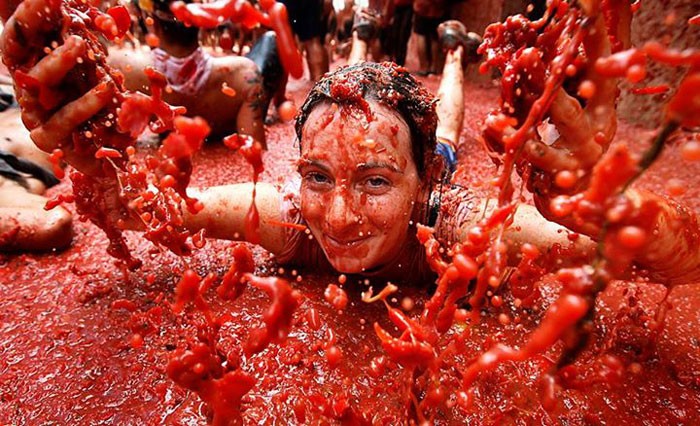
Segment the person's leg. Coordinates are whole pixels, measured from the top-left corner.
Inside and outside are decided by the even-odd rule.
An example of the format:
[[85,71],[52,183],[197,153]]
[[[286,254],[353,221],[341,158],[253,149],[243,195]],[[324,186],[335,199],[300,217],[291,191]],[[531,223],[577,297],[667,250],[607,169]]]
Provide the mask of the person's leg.
[[246,57],[254,62],[262,76],[262,83],[264,94],[262,101],[262,106],[263,119],[266,124],[273,124],[277,119],[276,109],[274,109],[272,115],[268,116],[268,110],[271,101],[274,101],[274,106],[277,107],[286,100],[285,92],[288,76],[281,62],[278,49],[276,36],[273,31],[268,31],[260,36]]
[[463,85],[464,81],[462,59],[463,51],[462,46],[458,46],[453,50],[448,51],[445,62],[437,96],[438,100],[436,107],[438,118],[438,125],[436,132],[438,143],[437,151],[445,157],[449,169],[453,171],[456,164],[456,147],[463,127],[464,113]]
[[429,38],[428,38],[430,31],[430,19],[414,13],[413,28],[413,32],[416,42],[416,47],[419,64],[419,69],[415,74],[422,75],[427,75],[431,70],[430,51]]
[[444,65],[443,57],[438,36],[438,28],[443,20],[442,18],[422,18],[422,33],[425,37],[428,62],[427,65],[427,72],[434,74],[438,74],[438,72]]
[[327,30],[326,34],[324,38],[324,47],[326,48],[328,57],[329,59],[329,63],[334,60],[333,52],[337,42],[335,38],[338,31],[338,25],[337,14],[331,6],[331,11],[328,17],[327,26]]
[[430,73],[437,74],[443,65],[443,58],[436,32],[434,32],[428,37],[429,59],[429,69]]
[[352,42],[350,54],[348,58],[348,65],[353,65],[362,62],[366,61],[368,47],[366,42],[360,39],[356,30],[352,35]]
[[380,35],[379,16],[375,10],[364,9],[359,11],[355,14],[352,31],[353,36],[351,52],[348,62],[350,64],[366,61],[368,52],[372,54],[372,58],[375,62],[379,62],[383,56],[379,40]]
[[278,84],[277,89],[274,94],[273,99],[274,105],[277,109],[283,102],[287,101],[286,92],[286,87],[288,80],[288,74],[284,73],[283,77],[280,80]]
[[428,43],[426,37],[420,34],[414,32],[416,43],[416,47],[419,65],[419,69],[416,74],[421,75],[427,75],[430,70],[430,63],[428,55]]
[[394,48],[395,58],[395,62],[401,66],[405,65],[406,54],[411,31],[411,23],[413,16],[412,7],[404,7],[396,8],[395,16],[395,20],[393,24],[396,30],[394,43],[396,43]]
[[301,44],[302,51],[306,52],[306,60],[309,68],[311,81],[316,81],[329,70],[329,59],[328,52],[324,47],[323,42],[326,31],[326,26],[323,20],[323,0],[282,0],[287,8],[289,22],[291,27]]
[[314,81],[318,81],[329,69],[329,63],[327,51],[323,46],[319,37],[315,37],[303,43],[307,54],[307,60],[309,67],[311,79]]

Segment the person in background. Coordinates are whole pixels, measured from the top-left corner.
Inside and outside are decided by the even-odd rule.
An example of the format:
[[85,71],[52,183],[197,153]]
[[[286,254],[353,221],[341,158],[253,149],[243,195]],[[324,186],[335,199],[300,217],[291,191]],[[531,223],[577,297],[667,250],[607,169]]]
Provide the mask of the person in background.
[[413,0],[388,0],[384,19],[389,23],[388,29],[389,33],[388,53],[391,55],[393,61],[399,65],[404,66],[408,44],[411,33],[411,25],[413,17]]
[[347,57],[349,53],[352,42],[352,29],[354,21],[355,9],[354,2],[351,0],[344,0],[342,9],[336,11],[335,16],[335,23],[334,27],[335,31],[331,34],[331,38],[330,42],[333,52],[342,57]]
[[269,31],[261,37],[246,56],[214,56],[200,45],[198,28],[188,27],[176,20],[170,9],[170,0],[155,0],[150,2],[141,1],[141,12],[153,20],[153,32],[158,39],[158,46],[150,51],[110,47],[109,64],[118,69],[125,75],[125,83],[128,90],[149,92],[149,80],[144,71],[147,67],[152,67],[166,76],[170,89],[162,96],[168,104],[187,107],[187,115],[204,117],[212,128],[212,139],[238,132],[252,136],[265,146],[265,135],[264,122],[270,102],[274,99],[277,106],[283,102],[287,76],[280,62],[274,32]]
[[288,16],[292,29],[301,43],[303,51],[305,52],[311,80],[315,82],[319,80],[329,69],[329,59],[327,50],[323,46],[326,30],[326,25],[323,20],[324,0],[280,0],[287,8]]
[[438,26],[446,19],[447,9],[447,0],[414,0],[413,5],[414,18],[413,23],[413,33],[416,39],[416,45],[419,62],[419,66],[418,75],[436,74],[441,67],[441,58],[437,30]]

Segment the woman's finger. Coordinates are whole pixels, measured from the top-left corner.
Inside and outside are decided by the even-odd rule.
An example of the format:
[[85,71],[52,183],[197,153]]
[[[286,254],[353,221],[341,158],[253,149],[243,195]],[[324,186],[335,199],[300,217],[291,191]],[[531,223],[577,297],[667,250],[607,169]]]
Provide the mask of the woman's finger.
[[70,140],[71,133],[80,125],[90,119],[111,102],[113,98],[115,89],[114,85],[110,80],[99,84],[80,98],[67,104],[50,118],[45,124],[31,131],[31,138],[39,148],[47,152],[51,152],[54,148],[61,148],[57,145],[57,141],[61,141]]
[[[591,118],[583,108],[577,99],[567,94],[564,89],[559,89],[550,108],[550,121],[555,125],[560,137],[550,148],[564,151],[568,155],[572,155],[576,157],[579,163],[579,167],[587,168],[592,166],[600,157],[607,147],[610,138],[606,137],[612,129],[608,128],[603,132],[591,125]],[[615,123],[614,113],[602,108],[596,110],[596,113],[603,114]]]
[[44,34],[54,33],[56,28],[60,23],[60,0],[26,0],[17,7],[15,12],[6,24],[0,40],[0,50],[2,50],[5,63],[10,68],[23,63],[32,53],[33,49],[29,49],[28,45],[38,42],[45,42]]
[[563,170],[575,170],[579,168],[580,164],[574,155],[564,150],[551,147],[538,140],[530,140],[525,143],[523,153],[527,161],[537,168],[542,170],[550,174],[554,174]]
[[81,57],[86,53],[87,47],[85,42],[79,37],[75,35],[68,36],[63,44],[52,51],[38,62],[29,72],[29,76],[37,80],[41,85],[50,86],[56,86],[63,80],[66,75],[78,62]]
[[550,107],[550,120],[555,126],[560,136],[558,143],[559,147],[573,150],[576,146],[586,142],[592,136],[587,117],[579,101],[575,98],[567,94],[565,89],[559,88]]

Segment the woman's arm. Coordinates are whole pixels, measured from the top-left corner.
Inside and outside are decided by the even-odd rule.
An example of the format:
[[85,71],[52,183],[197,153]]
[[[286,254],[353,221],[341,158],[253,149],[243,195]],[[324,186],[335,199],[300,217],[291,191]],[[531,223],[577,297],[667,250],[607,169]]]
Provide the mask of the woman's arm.
[[635,207],[639,208],[645,204],[656,207],[658,212],[653,223],[651,235],[645,235],[643,248],[637,255],[635,259],[639,264],[649,270],[653,279],[671,284],[696,283],[700,282],[700,224],[697,214],[689,208],[648,191],[631,189],[624,193]]
[[[192,235],[204,229],[206,238],[210,238],[235,241],[246,241],[246,217],[250,209],[252,200],[253,183],[240,183],[206,188],[188,188],[187,192],[189,197],[195,198],[203,204],[203,209],[195,214],[191,213],[183,203],[182,207],[184,226]],[[257,183],[256,188],[255,204],[259,215],[259,230],[260,240],[259,245],[266,250],[274,254],[280,253],[285,246],[286,238],[285,227],[280,225],[284,219],[281,209],[279,191],[274,185],[267,183]],[[145,227],[136,215],[130,213],[128,218],[122,216],[120,222],[125,230],[145,232]],[[121,205],[115,199],[112,204]],[[116,190],[113,196],[118,196]]]
[[[246,219],[252,200],[253,183],[243,183],[200,189],[194,189],[188,190],[188,195],[198,199],[203,203],[204,209],[196,214],[185,213],[185,227],[194,233],[204,228],[206,237],[230,240],[245,240]],[[265,183],[257,183],[255,202],[260,218],[260,245],[267,250],[274,254],[280,253],[284,247],[286,241],[285,228],[278,225],[282,218],[279,192],[274,185]]]
[[[527,243],[535,247],[541,253],[548,253],[555,244],[573,251],[569,253],[577,258],[593,256],[595,252],[596,244],[593,240],[585,235],[578,234],[554,222],[545,219],[535,207],[528,204],[520,204],[517,208],[511,225],[507,227],[503,239],[508,242],[509,263],[513,265],[519,263],[522,246]],[[497,204],[497,200],[484,200],[476,211],[485,212],[485,216],[481,214],[475,215],[472,219],[460,225],[457,235],[458,240],[462,241],[468,238],[469,230],[478,223],[481,217],[488,217]]]

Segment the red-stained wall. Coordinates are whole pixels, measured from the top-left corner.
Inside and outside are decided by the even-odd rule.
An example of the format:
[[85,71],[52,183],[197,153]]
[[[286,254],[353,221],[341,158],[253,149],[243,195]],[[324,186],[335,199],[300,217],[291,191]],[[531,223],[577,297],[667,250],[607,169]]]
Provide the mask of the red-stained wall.
[[[700,25],[688,25],[688,18],[700,14],[700,0],[654,0],[652,1],[643,1],[640,10],[635,14],[632,24],[632,42],[634,46],[640,47],[647,41],[655,39],[667,43],[673,47],[681,49],[692,47],[700,48]],[[654,95],[635,95],[629,92],[630,84],[622,83],[623,92],[618,107],[620,117],[630,122],[650,127],[656,127],[663,114],[663,107],[668,94]],[[648,79],[637,86],[652,86],[662,84],[670,84],[672,88],[677,85],[686,71],[682,69],[666,67],[651,63],[648,67]]]

